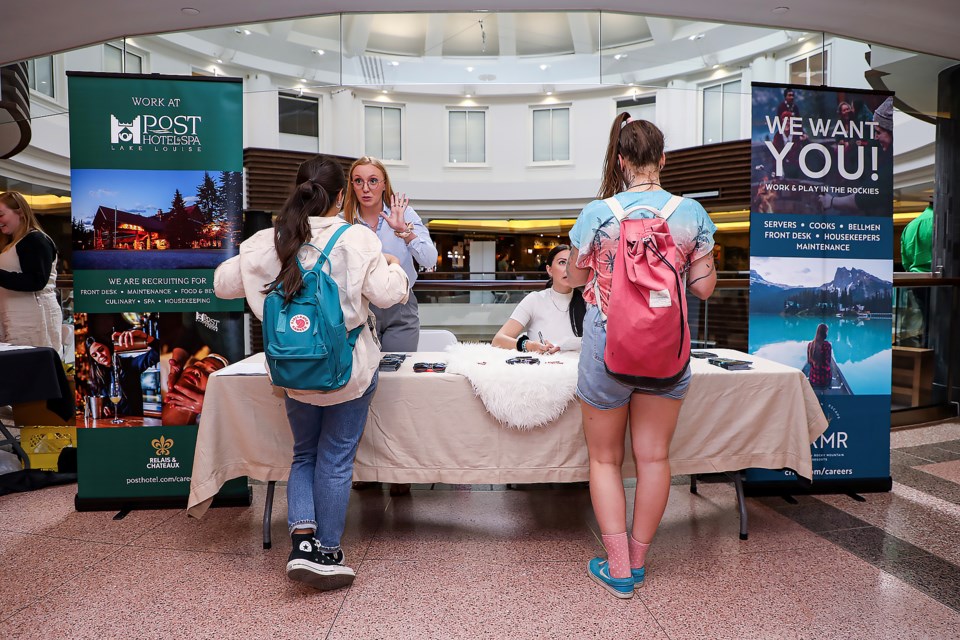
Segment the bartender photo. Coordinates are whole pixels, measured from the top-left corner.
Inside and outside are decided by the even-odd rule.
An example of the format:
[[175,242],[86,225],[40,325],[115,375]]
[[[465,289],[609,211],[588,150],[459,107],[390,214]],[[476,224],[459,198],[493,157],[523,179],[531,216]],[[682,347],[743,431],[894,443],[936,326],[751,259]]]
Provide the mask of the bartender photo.
[[[110,340],[102,340],[92,336],[86,339],[86,346],[91,366],[91,391],[93,395],[108,396],[115,375],[119,382],[121,400],[116,404],[116,411],[122,416],[143,416],[143,392],[140,374],[159,363],[159,341],[139,329],[113,333]],[[104,403],[101,417],[106,417],[113,414],[114,408]],[[120,356],[124,352],[136,352],[136,355]]]

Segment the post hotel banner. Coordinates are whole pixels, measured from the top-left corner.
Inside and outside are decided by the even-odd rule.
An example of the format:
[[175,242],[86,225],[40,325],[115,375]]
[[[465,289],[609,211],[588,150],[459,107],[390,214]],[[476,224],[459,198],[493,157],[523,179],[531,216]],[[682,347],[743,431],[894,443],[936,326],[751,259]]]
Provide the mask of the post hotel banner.
[[830,426],[812,446],[814,473],[812,485],[800,482],[792,471],[749,470],[747,493],[883,491],[891,488],[889,463],[892,350],[893,221],[892,217],[893,97],[888,93],[821,87],[752,84],[752,174],[749,350],[752,354],[802,369],[817,395]]
[[[197,427],[208,375],[243,357],[242,301],[219,301],[213,294],[213,271],[220,262],[235,254],[240,240],[242,203],[242,84],[239,79],[120,74],[69,73],[74,293],[78,403],[78,509],[111,509],[145,503],[185,504],[189,489]],[[223,490],[228,502],[246,499],[246,479],[239,479]]]

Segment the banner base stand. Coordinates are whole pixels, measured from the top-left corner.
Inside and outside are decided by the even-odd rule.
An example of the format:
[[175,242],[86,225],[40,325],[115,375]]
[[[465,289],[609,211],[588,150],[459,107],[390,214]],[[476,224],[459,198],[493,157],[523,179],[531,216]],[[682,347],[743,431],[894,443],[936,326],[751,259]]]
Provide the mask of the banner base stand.
[[870,493],[889,492],[892,488],[892,477],[837,481],[817,481],[811,484],[805,484],[785,482],[744,482],[744,496],[749,497],[779,496],[786,495],[825,495],[829,494],[838,495],[856,493]]
[[[77,512],[161,509],[187,509],[188,496],[120,498],[81,498],[78,494],[75,498],[75,508]],[[245,492],[231,492],[226,495],[216,495],[211,503],[211,508],[226,507],[249,507],[252,503],[252,488],[248,486]]]

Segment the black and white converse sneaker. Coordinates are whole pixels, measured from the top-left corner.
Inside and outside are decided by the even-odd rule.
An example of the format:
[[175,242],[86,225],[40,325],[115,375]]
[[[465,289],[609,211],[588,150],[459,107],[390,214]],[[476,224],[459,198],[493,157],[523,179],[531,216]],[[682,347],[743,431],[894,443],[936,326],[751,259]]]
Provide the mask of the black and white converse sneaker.
[[332,553],[321,552],[312,534],[292,534],[293,546],[286,567],[287,574],[290,579],[307,584],[315,588],[323,590],[331,590],[341,588],[352,583],[355,577],[355,572],[351,568],[344,565],[344,555],[342,550]]

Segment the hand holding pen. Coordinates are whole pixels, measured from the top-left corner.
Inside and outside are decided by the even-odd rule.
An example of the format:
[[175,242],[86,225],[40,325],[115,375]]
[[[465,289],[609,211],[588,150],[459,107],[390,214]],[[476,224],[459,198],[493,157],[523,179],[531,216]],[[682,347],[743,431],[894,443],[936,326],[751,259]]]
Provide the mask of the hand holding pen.
[[551,343],[543,338],[542,332],[538,332],[539,342],[528,340],[525,344],[525,350],[528,352],[534,352],[549,355],[560,351],[560,347]]

